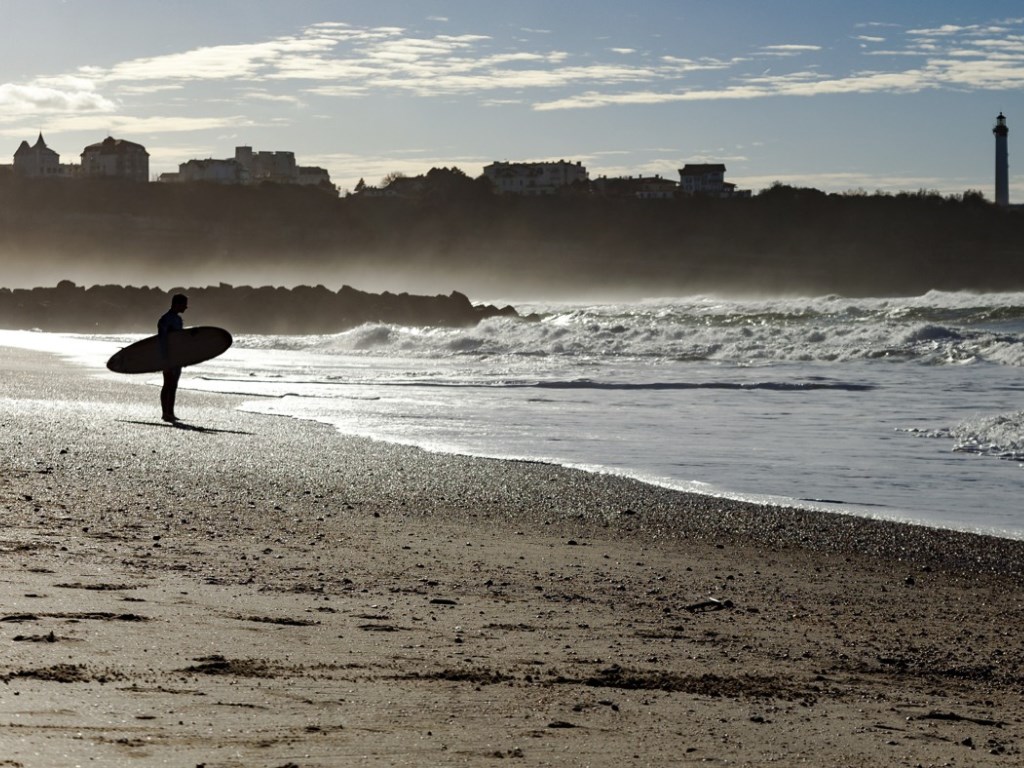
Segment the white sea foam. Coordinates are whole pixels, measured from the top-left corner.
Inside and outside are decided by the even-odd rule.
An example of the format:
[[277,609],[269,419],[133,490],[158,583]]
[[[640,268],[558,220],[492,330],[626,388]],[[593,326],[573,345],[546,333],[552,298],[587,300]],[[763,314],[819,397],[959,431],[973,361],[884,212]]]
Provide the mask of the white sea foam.
[[1020,335],[1024,328],[1024,294],[986,295],[932,293],[927,296],[899,301],[888,299],[849,300],[832,297],[770,302],[743,302],[704,298],[622,305],[582,306],[549,305],[525,308],[541,314],[534,323],[502,317],[492,318],[471,329],[427,329],[373,324],[331,336],[305,337],[302,342],[284,337],[253,339],[243,342],[254,348],[279,345],[292,349],[307,348],[322,354],[372,353],[392,356],[445,357],[458,355],[587,358],[703,360],[747,364],[875,359],[912,360],[933,364],[985,361],[1020,367],[1024,362]]

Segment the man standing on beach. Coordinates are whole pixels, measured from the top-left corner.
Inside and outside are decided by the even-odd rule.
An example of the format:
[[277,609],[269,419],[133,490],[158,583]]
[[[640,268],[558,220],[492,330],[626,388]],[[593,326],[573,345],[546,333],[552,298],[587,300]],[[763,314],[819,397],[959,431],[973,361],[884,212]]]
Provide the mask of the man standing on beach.
[[[161,357],[167,362],[169,353],[168,338],[170,333],[183,330],[183,320],[181,315],[188,307],[188,298],[183,294],[177,294],[173,296],[170,309],[160,317],[157,325]],[[163,385],[161,392],[162,420],[172,423],[179,421],[174,413],[174,408],[177,388],[182,370],[181,366],[172,366],[168,362],[163,369]]]

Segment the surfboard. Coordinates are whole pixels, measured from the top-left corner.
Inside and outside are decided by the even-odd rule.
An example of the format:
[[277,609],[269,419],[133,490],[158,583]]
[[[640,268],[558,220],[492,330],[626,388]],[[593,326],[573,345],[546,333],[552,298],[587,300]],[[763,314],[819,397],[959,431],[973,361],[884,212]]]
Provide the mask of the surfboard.
[[168,355],[165,360],[161,354],[159,337],[155,335],[136,342],[114,354],[107,362],[107,369],[119,373],[150,373],[163,370],[168,364],[172,367],[193,365],[213,358],[221,354],[231,346],[233,340],[231,334],[224,329],[210,326],[198,326],[170,333],[168,337]]

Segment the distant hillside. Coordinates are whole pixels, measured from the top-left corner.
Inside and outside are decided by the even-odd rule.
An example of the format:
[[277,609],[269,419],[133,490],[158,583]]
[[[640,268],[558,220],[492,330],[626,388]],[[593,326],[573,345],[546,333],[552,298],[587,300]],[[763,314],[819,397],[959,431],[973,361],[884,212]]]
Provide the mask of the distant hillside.
[[312,189],[285,186],[227,187],[198,184],[129,184],[106,181],[35,181],[0,178],[0,251],[7,285],[47,285],[66,277],[79,283],[190,284],[217,283],[353,285],[419,292],[461,290],[475,296],[546,297],[665,295],[717,291],[739,291],[863,295],[919,294],[931,289],[1024,290],[1024,214],[990,205],[974,193],[957,200],[933,195],[826,195],[815,190],[777,186],[749,199],[703,199],[650,200],[574,197],[520,198],[494,196],[478,185],[412,199],[337,198]]

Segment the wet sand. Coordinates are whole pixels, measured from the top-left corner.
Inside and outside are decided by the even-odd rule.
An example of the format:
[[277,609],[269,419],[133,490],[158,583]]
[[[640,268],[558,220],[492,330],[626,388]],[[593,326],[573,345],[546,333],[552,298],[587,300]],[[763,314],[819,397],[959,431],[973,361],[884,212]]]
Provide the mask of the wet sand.
[[180,429],[158,421],[157,390],[137,378],[101,378],[41,353],[4,349],[0,411],[0,766],[201,766],[496,765],[644,766],[648,765],[1009,766],[1024,760],[1024,543],[696,496],[546,465],[441,456],[339,435],[326,426],[240,412],[235,397],[179,392]]

